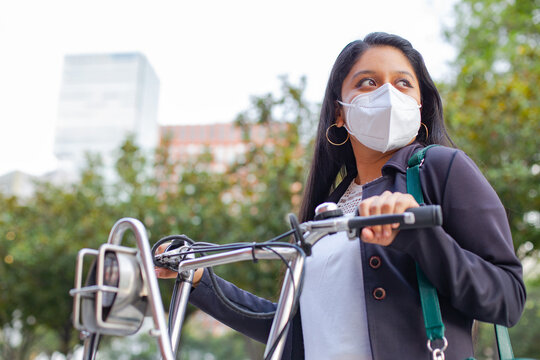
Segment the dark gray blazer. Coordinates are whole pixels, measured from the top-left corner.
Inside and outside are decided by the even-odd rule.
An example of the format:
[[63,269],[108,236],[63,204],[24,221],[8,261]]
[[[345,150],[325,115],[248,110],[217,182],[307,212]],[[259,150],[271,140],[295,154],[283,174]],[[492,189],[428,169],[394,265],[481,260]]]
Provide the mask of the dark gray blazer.
[[[439,146],[428,150],[420,174],[426,204],[438,204],[442,207],[444,224],[440,227],[417,230],[401,230],[391,246],[385,247],[361,242],[361,252],[364,284],[370,343],[374,359],[428,359],[427,340],[419,298],[415,267],[416,261],[433,285],[437,288],[449,346],[445,353],[447,359],[461,360],[473,355],[471,328],[473,319],[510,326],[516,324],[521,316],[526,296],[522,275],[522,267],[515,254],[505,211],[496,193],[470,158],[460,150]],[[216,296],[206,272],[200,283],[191,295],[190,302],[220,321],[252,338],[265,343],[271,326],[271,320],[259,320],[243,317],[225,307]],[[366,185],[363,190],[364,199],[386,191],[406,193],[406,163],[413,153],[423,146],[412,144],[397,151],[382,169],[382,178]],[[275,304],[240,289],[220,278],[219,283],[227,296],[233,301],[253,311],[267,312],[275,309]],[[290,328],[283,359],[304,359],[302,331],[299,310]],[[353,179],[353,173],[329,196],[329,201],[337,202]]]

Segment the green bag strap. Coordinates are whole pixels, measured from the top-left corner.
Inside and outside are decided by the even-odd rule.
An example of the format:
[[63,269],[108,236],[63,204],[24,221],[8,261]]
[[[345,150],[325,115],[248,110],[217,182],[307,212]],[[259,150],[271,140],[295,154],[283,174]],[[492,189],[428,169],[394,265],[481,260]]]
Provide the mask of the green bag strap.
[[423,163],[425,155],[428,149],[440,145],[434,144],[426,147],[415,153],[411,157],[408,161],[407,176],[407,192],[412,195],[419,204],[424,204],[424,200],[423,195],[419,173],[420,167]]
[[515,358],[513,352],[511,344],[510,337],[508,332],[508,328],[502,325],[494,325],[496,339],[499,357],[500,360],[536,360],[531,358]]
[[[418,265],[416,263],[416,269],[419,289],[426,332],[427,336],[430,341],[441,340],[445,342],[444,335],[444,327],[440,310],[437,292]],[[408,161],[407,176],[407,192],[412,195],[419,204],[424,204],[424,200],[421,185],[419,173],[424,158],[427,150],[435,145],[430,145],[415,153]]]
[[445,328],[443,323],[439,304],[437,291],[431,284],[417,263],[416,265],[416,270],[420,296],[421,301],[425,327],[427,336],[430,341],[441,340],[444,342],[444,334]]
[[[444,337],[444,327],[440,310],[437,292],[418,265],[416,265],[417,276],[426,333],[429,340],[428,345],[428,349],[432,352],[434,360],[443,353],[448,343]],[[407,175],[407,192],[412,195],[419,204],[424,204],[424,201],[420,178],[420,167],[422,166],[426,152],[429,148],[439,145],[434,144],[426,147],[412,155],[408,162]],[[499,325],[494,325],[495,332],[499,356],[500,360],[519,360],[514,357],[509,335],[508,330],[505,326]],[[443,347],[439,349],[431,349],[431,342],[435,340],[443,340]],[[466,360],[474,360],[474,358],[469,358]]]
[[513,351],[511,345],[508,330],[505,326],[499,325],[495,325],[495,333],[499,355],[500,360],[510,360],[514,359]]

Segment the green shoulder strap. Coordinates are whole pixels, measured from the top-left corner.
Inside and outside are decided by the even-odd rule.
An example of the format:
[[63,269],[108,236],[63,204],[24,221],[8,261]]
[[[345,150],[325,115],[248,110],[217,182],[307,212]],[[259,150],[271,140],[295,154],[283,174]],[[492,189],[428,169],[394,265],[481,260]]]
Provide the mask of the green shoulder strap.
[[[418,265],[416,263],[417,276],[425,326],[428,339],[432,341],[439,339],[444,341],[444,325],[442,321],[437,292]],[[431,145],[424,148],[412,155],[408,162],[407,175],[407,192],[412,195],[419,204],[423,204],[424,201],[420,178],[420,167],[422,166],[427,150],[432,147],[438,145]],[[507,327],[500,325],[494,325],[499,356],[500,360],[519,360],[514,357],[509,335]],[[474,360],[472,357],[466,360]]]
[[495,332],[500,360],[510,360],[514,359],[514,357],[509,335],[506,327],[499,325],[495,325]]
[[[417,277],[427,337],[431,341],[444,339],[444,327],[439,306],[438,296],[436,290],[431,284],[417,263],[416,265]],[[424,204],[424,200],[421,185],[419,173],[422,164],[427,150],[435,145],[430,145],[415,153],[408,161],[407,176],[407,192],[412,195],[419,204]]]

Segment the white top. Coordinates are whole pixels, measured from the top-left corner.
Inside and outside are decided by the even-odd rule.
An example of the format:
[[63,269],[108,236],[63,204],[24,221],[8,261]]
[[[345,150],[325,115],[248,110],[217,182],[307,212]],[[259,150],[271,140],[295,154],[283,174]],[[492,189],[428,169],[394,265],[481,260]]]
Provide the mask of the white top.
[[[349,240],[345,232],[341,232],[336,234],[327,236],[315,244],[312,249],[312,256],[307,256],[303,289],[300,298],[300,304],[305,356],[306,360],[372,360],[367,323],[359,239]],[[339,207],[346,213],[353,213],[361,200],[362,187],[353,181],[338,203]]]

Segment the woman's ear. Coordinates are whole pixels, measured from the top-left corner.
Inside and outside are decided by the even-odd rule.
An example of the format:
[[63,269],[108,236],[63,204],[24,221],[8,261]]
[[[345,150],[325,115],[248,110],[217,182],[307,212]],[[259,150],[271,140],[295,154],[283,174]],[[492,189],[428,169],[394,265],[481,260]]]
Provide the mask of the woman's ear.
[[337,101],[334,102],[335,112],[335,123],[337,127],[341,127],[344,125],[345,121],[344,117],[343,108]]

